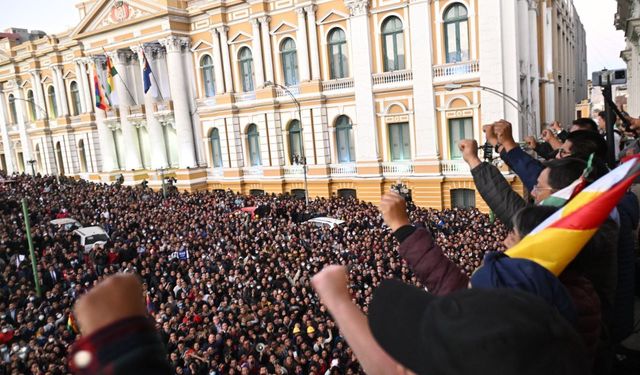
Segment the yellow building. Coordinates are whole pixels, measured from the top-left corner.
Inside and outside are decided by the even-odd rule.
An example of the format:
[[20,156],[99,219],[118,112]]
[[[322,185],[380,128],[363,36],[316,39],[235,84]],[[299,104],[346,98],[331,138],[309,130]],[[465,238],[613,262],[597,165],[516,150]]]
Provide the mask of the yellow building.
[[[540,126],[554,119],[554,106],[544,102],[553,81],[542,67],[555,50],[546,44],[545,19],[567,6],[566,1],[435,0],[260,0],[238,1],[212,0],[142,0],[120,1],[94,0],[78,4],[81,21],[73,30],[51,36],[14,28],[0,35],[0,139],[0,156],[4,170],[60,174],[97,181],[113,181],[122,173],[126,184],[136,184],[147,178],[154,189],[160,187],[159,168],[177,177],[179,189],[229,189],[256,194],[275,192],[304,193],[304,170],[299,161],[306,158],[309,196],[352,195],[375,203],[398,179],[409,185],[417,204],[438,208],[474,204],[486,208],[474,189],[473,180],[455,145],[459,139],[474,138],[483,143],[482,125],[503,118],[512,121],[517,138],[539,133]],[[110,110],[95,109],[94,65],[101,85],[107,90],[106,55],[115,67],[115,89],[109,96]],[[152,88],[144,93],[144,55],[147,60]],[[506,177],[519,192],[523,185],[506,169]],[[487,87],[516,99],[515,104],[482,88]]]

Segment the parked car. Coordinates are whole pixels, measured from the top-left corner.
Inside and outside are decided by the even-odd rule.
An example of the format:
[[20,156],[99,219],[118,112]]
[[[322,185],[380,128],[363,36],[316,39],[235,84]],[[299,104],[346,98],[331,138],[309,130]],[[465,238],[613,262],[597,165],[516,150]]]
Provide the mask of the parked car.
[[314,218],[307,221],[306,222],[314,225],[318,227],[329,227],[331,230],[335,227],[342,227],[346,226],[345,221],[333,218],[325,217],[316,217],[318,218]]
[[107,243],[110,239],[107,233],[103,228],[98,226],[92,227],[86,227],[74,230],[73,232],[74,236],[78,241],[84,248],[85,252],[87,253],[97,244],[102,246]]
[[51,224],[55,225],[62,226],[65,231],[70,232],[83,227],[81,223],[74,219],[70,218],[64,218],[60,219],[55,219],[50,221]]

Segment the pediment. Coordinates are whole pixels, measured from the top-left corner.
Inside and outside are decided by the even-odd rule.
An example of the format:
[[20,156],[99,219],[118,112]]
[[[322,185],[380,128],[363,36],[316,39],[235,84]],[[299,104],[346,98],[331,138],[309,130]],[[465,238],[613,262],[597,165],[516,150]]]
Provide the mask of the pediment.
[[288,22],[284,21],[281,21],[275,28],[271,30],[270,34],[272,35],[276,35],[286,33],[293,32],[298,30],[297,26]]
[[235,44],[247,42],[253,40],[253,36],[244,32],[240,31],[229,39],[228,44]]
[[48,83],[53,83],[53,79],[52,78],[50,75],[46,75],[41,79],[41,83],[43,84]]
[[205,50],[209,50],[214,47],[213,46],[212,43],[208,42],[204,40],[200,40],[196,42],[195,42],[193,47],[191,48],[191,52],[196,52]]
[[124,0],[120,1],[106,0],[100,0],[94,4],[80,23],[71,33],[72,38],[82,34],[89,33],[114,26],[122,26],[137,22],[140,19],[163,11],[164,9],[154,1],[146,0]]
[[67,72],[63,74],[63,79],[74,78],[76,78],[76,75],[74,71],[72,70],[68,70]]
[[328,24],[345,20],[349,18],[350,17],[346,14],[335,10],[330,10],[329,12],[319,19],[316,23],[317,25]]

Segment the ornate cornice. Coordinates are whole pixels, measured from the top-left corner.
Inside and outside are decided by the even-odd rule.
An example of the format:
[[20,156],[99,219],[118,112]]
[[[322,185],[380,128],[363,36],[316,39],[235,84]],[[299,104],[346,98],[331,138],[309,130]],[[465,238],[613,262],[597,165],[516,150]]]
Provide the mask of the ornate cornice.
[[367,15],[369,10],[369,0],[345,0],[344,2],[345,6],[349,9],[351,16],[356,16]]

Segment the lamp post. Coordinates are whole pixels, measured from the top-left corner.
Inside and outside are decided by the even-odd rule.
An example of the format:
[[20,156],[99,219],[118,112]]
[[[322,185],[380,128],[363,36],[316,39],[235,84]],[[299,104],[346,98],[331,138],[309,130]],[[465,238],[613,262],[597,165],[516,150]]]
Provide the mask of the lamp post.
[[[305,147],[303,139],[301,150],[301,157],[303,161],[303,175],[304,181],[305,199],[305,203],[308,207],[309,201],[308,191],[307,172],[307,161],[305,153]],[[299,101],[295,97],[286,87],[276,83],[269,81],[265,81],[264,84],[265,87],[272,86],[278,87],[282,89],[290,96],[297,107],[299,118],[300,123],[302,126],[302,122],[301,107]]]
[[169,168],[161,167],[163,168],[156,169],[156,177],[160,172],[162,180],[162,185],[163,199],[166,200],[166,193],[165,178],[165,174],[164,174],[168,169]]
[[36,163],[36,160],[32,159],[30,160],[28,160],[27,163],[29,163],[31,166],[33,176],[35,177],[36,173],[35,172],[34,164]]
[[536,122],[536,118],[535,113],[533,113],[528,109],[523,106],[519,101],[512,97],[502,92],[492,88],[484,86],[479,85],[465,84],[459,84],[454,83],[445,85],[445,89],[448,91],[452,91],[464,87],[477,88],[481,90],[495,95],[502,98],[519,112],[524,118],[529,130],[530,134],[535,136],[535,132],[529,118],[531,117],[534,123]]

